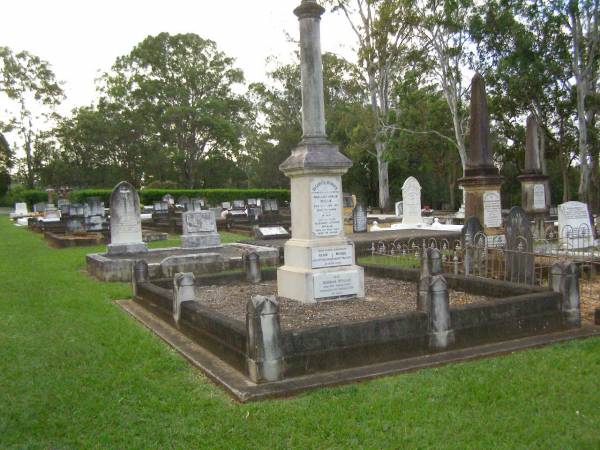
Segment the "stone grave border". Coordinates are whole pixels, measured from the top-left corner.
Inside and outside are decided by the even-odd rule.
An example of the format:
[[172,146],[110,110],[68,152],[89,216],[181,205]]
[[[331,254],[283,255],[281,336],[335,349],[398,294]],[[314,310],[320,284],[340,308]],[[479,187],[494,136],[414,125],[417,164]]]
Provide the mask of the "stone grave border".
[[[483,357],[577,337],[600,334],[600,328],[587,329],[573,328],[561,308],[563,295],[548,289],[507,282],[460,275],[444,274],[449,287],[478,295],[486,295],[493,291],[499,297],[490,299],[489,303],[450,307],[450,317],[457,343],[442,353],[431,348],[428,313],[417,311],[370,320],[293,330],[280,331],[283,366],[282,380],[256,384],[248,370],[250,357],[248,352],[246,324],[224,316],[196,302],[185,302],[180,304],[180,319],[176,325],[173,319],[173,291],[169,287],[170,279],[134,282],[134,300],[120,302],[121,306],[175,348],[240,401],[254,400],[267,397],[290,395],[307,389],[371,378],[449,362]],[[420,270],[376,265],[364,265],[366,274],[387,279],[391,278],[417,282]],[[196,277],[196,285],[244,279],[243,272]],[[264,270],[262,279],[275,279],[274,270]]]

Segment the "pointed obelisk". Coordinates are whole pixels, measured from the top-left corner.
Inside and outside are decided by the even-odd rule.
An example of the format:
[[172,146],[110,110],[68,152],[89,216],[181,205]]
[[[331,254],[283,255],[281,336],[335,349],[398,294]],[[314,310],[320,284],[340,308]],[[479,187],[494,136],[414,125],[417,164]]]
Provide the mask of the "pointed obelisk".
[[497,241],[496,236],[503,236],[503,227],[501,209],[501,197],[500,192],[502,180],[493,162],[491,151],[489,125],[489,115],[484,81],[480,74],[475,74],[472,80],[471,91],[470,132],[470,143],[464,177],[459,180],[460,185],[464,188],[465,196],[465,218],[477,217],[484,227],[484,231],[491,241]]
[[550,204],[550,190],[549,177],[544,174],[544,156],[541,150],[540,139],[540,128],[534,116],[530,115],[527,119],[526,132],[525,167],[522,175],[517,178],[521,181],[522,195],[522,207],[528,214],[534,218],[535,222],[534,234],[539,238],[544,238],[545,234],[544,225],[545,218],[548,212]]
[[291,205],[292,237],[284,247],[285,264],[277,272],[278,295],[305,303],[312,303],[324,300],[364,297],[364,270],[355,264],[354,246],[344,235],[342,208],[342,189],[341,176],[351,167],[352,162],[338,151],[337,147],[327,140],[325,129],[323,78],[320,39],[320,19],[325,10],[314,0],[305,0],[293,11],[299,19],[300,31],[303,139],[289,157],[279,167],[291,180]]

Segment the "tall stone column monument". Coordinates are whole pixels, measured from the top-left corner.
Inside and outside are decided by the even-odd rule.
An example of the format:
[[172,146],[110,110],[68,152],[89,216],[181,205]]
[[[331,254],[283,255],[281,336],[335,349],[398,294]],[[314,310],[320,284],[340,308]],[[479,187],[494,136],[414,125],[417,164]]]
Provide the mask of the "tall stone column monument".
[[344,235],[342,208],[342,188],[341,177],[352,165],[351,161],[339,152],[337,147],[328,141],[325,132],[325,124],[322,61],[320,42],[320,19],[325,10],[314,0],[304,0],[293,12],[299,19],[300,29],[303,139],[292,153],[280,166],[280,170],[291,179],[291,194],[292,238],[284,245],[285,264],[278,269],[278,295],[305,303],[344,298],[364,297],[364,270],[355,264],[354,246]]
[[458,181],[464,190],[465,198],[465,218],[477,217],[483,226],[487,236],[492,239],[496,236],[503,236],[503,227],[501,211],[501,198],[500,194],[502,179],[493,163],[490,145],[489,122],[489,115],[484,81],[481,75],[477,74],[472,78],[470,116],[470,144],[464,176]]
[[535,221],[535,227],[534,231],[538,238],[542,238],[545,236],[544,221],[549,209],[551,200],[549,178],[544,172],[544,156],[541,151],[540,144],[540,131],[539,126],[534,116],[530,115],[527,119],[526,136],[525,168],[523,174],[518,177],[521,183],[522,193],[522,207]]

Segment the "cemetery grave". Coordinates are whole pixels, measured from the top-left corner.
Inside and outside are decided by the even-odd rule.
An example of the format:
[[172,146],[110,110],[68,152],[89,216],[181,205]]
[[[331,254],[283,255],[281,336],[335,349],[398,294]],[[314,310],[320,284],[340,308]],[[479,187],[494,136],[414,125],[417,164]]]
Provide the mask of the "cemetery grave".
[[[110,229],[111,239],[106,252],[87,255],[86,260],[88,273],[102,281],[131,281],[132,268],[136,260],[143,260],[148,264],[151,277],[160,277],[177,271],[204,272],[216,272],[241,267],[243,253],[252,250],[258,252],[266,263],[276,264],[279,256],[275,249],[244,244],[221,244],[216,229],[214,213],[210,210],[190,211],[181,214],[186,219],[182,224],[184,233],[181,239],[181,247],[171,247],[149,250],[144,242],[141,224],[139,197],[133,186],[123,181],[117,185],[112,192],[110,206]],[[162,205],[169,205],[167,201],[160,203],[162,212]]]
[[[273,271],[259,252],[248,247],[241,258],[241,271],[191,270],[182,261],[152,269],[145,256],[130,255],[133,300],[120,302],[122,307],[185,355],[240,401],[272,395],[286,395],[303,389],[382,375],[381,363],[391,364],[385,374],[411,367],[412,358],[424,356],[450,361],[459,354],[463,357],[482,357],[491,343],[503,351],[580,335],[581,318],[578,267],[573,261],[553,261],[544,273],[537,273],[529,218],[519,206],[512,209],[504,230],[499,191],[501,181],[489,153],[488,117],[484,83],[478,74],[473,79],[471,112],[472,142],[465,179],[467,225],[444,225],[432,218],[430,229],[457,233],[463,231],[461,245],[441,245],[435,240],[406,246],[400,241],[371,243],[372,256],[416,258],[419,268],[377,263],[357,265],[355,244],[345,236],[341,177],[352,164],[326,137],[325,129],[318,19],[325,10],[313,2],[303,2],[295,11],[300,21],[303,108],[302,113],[303,139],[279,168],[291,179],[291,207],[292,237],[284,244],[284,264]],[[423,227],[419,182],[412,176],[403,184],[402,225],[410,229]],[[215,233],[214,219],[200,215],[194,216],[184,241],[197,242],[199,247]],[[259,203],[251,200],[222,205],[230,223],[248,221],[248,210]],[[363,232],[366,223],[364,207],[354,206],[352,227]],[[497,273],[488,263],[499,260]],[[535,284],[545,274],[549,282]],[[581,333],[597,333],[586,328]]]

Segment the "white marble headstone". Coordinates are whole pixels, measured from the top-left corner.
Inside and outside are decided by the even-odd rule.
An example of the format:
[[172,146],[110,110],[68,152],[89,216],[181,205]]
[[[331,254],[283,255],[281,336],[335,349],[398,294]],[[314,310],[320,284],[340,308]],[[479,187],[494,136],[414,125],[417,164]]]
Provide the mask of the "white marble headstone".
[[142,234],[139,196],[133,186],[126,182],[120,182],[113,190],[110,199],[110,221],[111,243],[109,246],[109,253],[136,253],[148,250],[142,239]]
[[402,224],[422,224],[421,207],[421,186],[415,177],[408,177],[406,180],[402,188],[403,204],[403,217]]
[[593,245],[593,233],[587,204],[581,202],[571,201],[559,205],[558,210],[558,224],[559,238],[564,246],[571,248],[584,248]]

